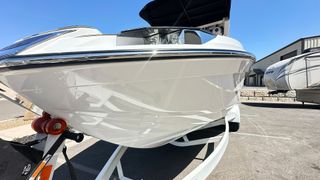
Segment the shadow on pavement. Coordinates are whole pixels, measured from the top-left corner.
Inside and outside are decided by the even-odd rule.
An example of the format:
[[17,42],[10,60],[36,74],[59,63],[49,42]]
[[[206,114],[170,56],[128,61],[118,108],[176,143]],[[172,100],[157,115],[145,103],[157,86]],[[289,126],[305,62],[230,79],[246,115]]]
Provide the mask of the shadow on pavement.
[[[206,145],[200,145],[188,147],[177,147],[169,144],[161,147],[149,149],[137,149],[129,148],[121,160],[124,173],[127,177],[134,179],[162,179],[160,180],[173,179],[178,175],[195,159],[202,161],[214,150],[214,143],[210,143],[206,148],[204,155],[203,154],[204,159],[196,157],[199,153]],[[71,160],[72,163],[87,167],[96,171],[95,173],[90,173],[79,170],[75,165],[75,171],[79,180],[86,179],[94,179],[96,176],[98,171],[100,171],[117,146],[104,141],[98,141],[98,142],[89,147],[75,156]],[[224,132],[224,126],[211,128],[188,134],[188,138],[191,140],[197,138],[201,138],[218,135]],[[54,179],[69,179],[69,173],[66,164],[64,164],[55,171]],[[115,175],[110,179],[118,179]]]
[[302,105],[302,103],[300,104],[295,104],[279,103],[265,103],[247,102],[243,103],[245,102],[241,103],[248,106],[260,107],[269,108],[284,108],[301,109],[320,109],[320,105],[316,104],[306,104]]

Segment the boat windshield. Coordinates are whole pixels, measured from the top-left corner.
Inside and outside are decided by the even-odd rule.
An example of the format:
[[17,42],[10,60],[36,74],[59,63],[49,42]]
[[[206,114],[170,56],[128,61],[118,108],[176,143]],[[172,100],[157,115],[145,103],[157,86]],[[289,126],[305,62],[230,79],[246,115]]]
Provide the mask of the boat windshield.
[[207,42],[208,41],[213,39],[215,35],[211,34],[200,29],[175,28],[159,27],[152,27],[148,28],[144,28],[125,31],[121,32],[120,37],[126,37],[139,38],[143,39],[143,44],[202,44]]

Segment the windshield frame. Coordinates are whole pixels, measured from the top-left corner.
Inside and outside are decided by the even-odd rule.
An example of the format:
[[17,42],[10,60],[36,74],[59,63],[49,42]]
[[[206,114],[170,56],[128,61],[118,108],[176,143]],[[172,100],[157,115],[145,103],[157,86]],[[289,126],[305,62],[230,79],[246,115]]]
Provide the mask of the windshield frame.
[[[123,31],[119,34],[116,36],[122,37],[143,38],[145,42],[145,44],[187,44],[183,42],[185,41],[180,42],[182,33],[186,31],[193,31],[198,34],[202,42],[201,45],[209,41],[205,40],[200,34],[204,34],[211,37],[211,39],[213,39],[218,35],[211,33],[211,32],[201,28],[195,27],[186,27],[166,26],[152,26],[150,27],[145,27],[128,30]],[[178,33],[178,43],[162,43],[165,42],[160,39],[157,41],[152,40],[153,37],[156,38],[156,36],[163,37],[167,37],[174,33]],[[154,43],[148,43],[150,42],[156,42]]]
[[216,36],[216,35],[209,31],[205,29],[197,27],[188,27],[172,26],[152,26],[148,27],[145,27],[130,29],[122,31],[121,31],[119,35],[120,35],[130,32],[143,30],[152,29],[175,29],[183,31],[184,30],[192,30],[201,31],[210,35],[215,36]]

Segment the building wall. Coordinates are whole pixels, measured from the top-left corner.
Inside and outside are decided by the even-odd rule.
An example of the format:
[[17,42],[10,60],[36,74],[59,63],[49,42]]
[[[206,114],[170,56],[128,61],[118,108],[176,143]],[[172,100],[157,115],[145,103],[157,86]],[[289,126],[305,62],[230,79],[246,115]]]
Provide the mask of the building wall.
[[[279,51],[264,58],[259,61],[258,61],[251,67],[251,71],[247,77],[245,81],[245,85],[250,86],[264,86],[263,77],[264,74],[262,73],[265,72],[266,68],[275,63],[280,61],[282,57],[291,53],[294,51],[296,51],[297,55],[302,53],[303,46],[303,42],[304,41],[300,40]],[[262,74],[257,74],[253,71],[255,70],[259,70]]]
[[266,69],[266,68],[275,63],[287,58],[302,54],[305,51],[311,48],[315,48],[320,47],[320,36],[315,36],[311,37],[303,38],[281,49],[262,59],[258,61],[251,67],[251,71],[248,74],[245,81],[245,85],[250,86],[264,86],[263,81],[263,76]]
[[317,47],[320,47],[320,37],[315,37],[313,38],[309,38],[304,40],[304,50]]
[[262,59],[256,63],[252,66],[252,69],[259,69],[263,71],[265,71],[267,67],[268,67],[273,64],[280,61],[281,57],[287,54],[296,50],[298,55],[302,53],[302,41],[299,41],[287,47],[286,48],[279,51],[263,59]]

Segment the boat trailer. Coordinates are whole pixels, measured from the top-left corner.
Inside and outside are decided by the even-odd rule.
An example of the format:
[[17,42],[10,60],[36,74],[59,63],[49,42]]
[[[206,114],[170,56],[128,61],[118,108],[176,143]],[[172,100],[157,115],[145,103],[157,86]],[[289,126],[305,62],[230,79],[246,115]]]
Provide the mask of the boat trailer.
[[[65,140],[70,139],[79,143],[83,140],[84,136],[82,133],[76,133],[66,129],[61,120],[58,121],[54,118],[50,119],[46,124],[38,120],[48,115],[44,113],[44,116],[37,118],[33,124],[33,129],[39,130],[36,124],[40,124],[42,130],[36,134],[36,141],[40,143],[33,146],[33,148],[38,148],[44,152],[42,158],[34,168],[26,172],[25,167],[20,174],[26,178],[24,179],[33,180],[39,179],[42,180],[52,180],[57,163],[59,154],[62,152],[66,160],[66,163],[69,169],[70,176],[72,180],[77,179],[72,164],[66,154]],[[184,178],[185,180],[198,179],[205,179],[213,170],[215,168],[225,152],[229,138],[229,127],[227,119],[225,119],[226,124],[225,128],[225,132],[223,136],[216,136],[207,138],[192,140],[188,139],[187,135],[183,136],[181,141],[174,141],[170,144],[183,148],[191,146],[206,144],[216,142],[221,138],[220,142],[213,152],[198,166]],[[118,146],[104,166],[101,170],[95,180],[103,180],[110,179],[112,176],[114,171],[116,170],[118,178],[124,180],[128,180],[131,178],[126,177],[122,168],[121,159],[129,147],[122,146]],[[50,131],[43,132],[46,129]],[[61,130],[59,134],[57,134],[59,130]]]
[[[32,128],[37,132],[36,137],[34,142],[40,142],[31,147],[44,151],[41,160],[34,169],[30,170],[30,173],[22,171],[21,175],[24,175],[25,179],[32,180],[38,179],[43,180],[52,180],[59,154],[63,153],[64,156],[69,169],[71,179],[77,179],[73,169],[72,164],[66,154],[65,140],[70,139],[80,143],[84,137],[82,133],[76,133],[69,130],[66,123],[63,119],[51,117],[48,113],[43,112],[41,116],[33,121]],[[171,142],[171,144],[182,148],[199,145],[207,144],[220,141],[213,152],[198,166],[184,178],[184,180],[201,179],[205,179],[213,170],[215,168],[222,157],[225,151],[229,141],[229,122],[240,122],[240,114],[238,104],[230,109],[224,119],[225,129],[223,136],[216,136],[193,140],[188,139],[187,135],[183,136],[181,141],[178,140]],[[126,177],[122,168],[121,159],[129,147],[122,146],[118,146],[104,166],[101,170],[95,180],[103,180],[110,179],[114,171],[117,170],[118,179],[129,180],[130,178]],[[10,96],[6,95],[6,87],[2,87],[2,91],[0,94],[10,101],[31,111],[39,114],[38,108],[25,102],[27,100],[21,100],[15,96]],[[216,125],[211,124],[208,128]],[[28,107],[25,106],[27,103]]]

